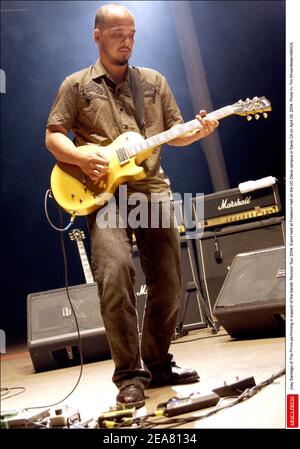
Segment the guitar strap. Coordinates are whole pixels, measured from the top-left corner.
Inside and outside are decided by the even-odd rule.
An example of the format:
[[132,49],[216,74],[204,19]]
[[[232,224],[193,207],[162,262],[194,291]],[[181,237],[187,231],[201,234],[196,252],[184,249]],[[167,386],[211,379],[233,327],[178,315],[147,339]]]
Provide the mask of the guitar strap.
[[135,117],[141,134],[145,137],[146,128],[145,123],[145,113],[144,98],[144,94],[138,69],[135,67],[130,67],[129,72],[129,84],[132,96],[134,106],[135,110]]

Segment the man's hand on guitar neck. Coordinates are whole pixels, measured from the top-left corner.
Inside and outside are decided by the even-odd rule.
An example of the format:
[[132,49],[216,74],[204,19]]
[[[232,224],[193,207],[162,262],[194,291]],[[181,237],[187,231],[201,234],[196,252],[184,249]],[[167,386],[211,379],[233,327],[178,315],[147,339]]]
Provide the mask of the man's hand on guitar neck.
[[176,138],[169,142],[169,145],[174,146],[186,146],[191,144],[198,140],[199,140],[208,136],[219,126],[219,122],[216,120],[206,118],[206,110],[201,110],[197,116],[196,114],[196,118],[200,124],[199,128],[183,135]]
[[211,134],[219,125],[219,124],[218,120],[213,119],[209,119],[206,117],[206,113],[207,114],[205,110],[201,110],[197,116],[196,114],[196,117],[199,122],[201,126],[200,128],[193,131],[195,137],[198,137],[194,140],[198,140]]

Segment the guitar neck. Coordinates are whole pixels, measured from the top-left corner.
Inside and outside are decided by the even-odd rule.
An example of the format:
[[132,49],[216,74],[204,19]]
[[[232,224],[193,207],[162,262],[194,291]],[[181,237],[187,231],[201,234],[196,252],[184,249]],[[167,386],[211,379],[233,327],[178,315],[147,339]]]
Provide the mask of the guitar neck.
[[90,266],[85,249],[83,242],[78,240],[76,241],[83,269],[86,281],[86,283],[93,283],[94,281]]
[[[196,119],[187,122],[179,125],[166,131],[151,137],[137,144],[132,145],[121,148],[126,153],[126,157],[130,158],[140,153],[145,152],[151,148],[161,145],[189,132],[199,128],[200,124],[198,120]],[[233,114],[231,106],[227,106],[210,113],[205,116],[209,119],[214,119],[219,120]]]

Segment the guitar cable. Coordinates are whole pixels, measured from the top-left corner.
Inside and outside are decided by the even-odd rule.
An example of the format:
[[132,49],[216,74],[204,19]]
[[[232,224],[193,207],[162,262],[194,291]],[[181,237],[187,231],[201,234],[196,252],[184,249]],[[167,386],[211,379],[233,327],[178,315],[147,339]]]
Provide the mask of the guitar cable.
[[[43,405],[30,407],[26,407],[22,408],[22,411],[26,411],[35,409],[48,408],[53,407],[65,401],[74,392],[78,385],[81,379],[83,371],[83,359],[82,344],[79,326],[78,320],[71,300],[69,291],[68,268],[67,257],[64,242],[64,237],[63,232],[67,229],[61,229],[57,228],[50,223],[50,220],[48,220],[52,227],[60,232],[60,241],[62,250],[64,266],[64,270],[65,286],[69,304],[73,314],[75,322],[78,339],[78,344],[80,359],[80,370],[78,378],[74,386],[70,392],[62,399],[54,403],[50,404]],[[48,217],[46,206],[47,200],[50,190],[47,190],[45,197],[45,208],[47,219]],[[62,214],[61,209],[57,203],[60,220],[60,226],[62,226]],[[13,387],[8,390],[17,389],[22,389],[21,393],[17,393],[14,395],[20,394],[25,391],[25,387]],[[1,387],[1,398],[7,394],[5,389]],[[13,412],[16,410],[1,411],[2,414]],[[69,228],[72,223],[68,225]]]
[[76,216],[76,212],[73,212],[71,219],[68,225],[64,228],[59,228],[54,225],[50,219],[48,212],[47,204],[48,200],[49,197],[54,199],[53,195],[52,194],[51,189],[48,189],[45,194],[44,205],[45,214],[48,222],[52,228],[56,230],[56,231],[63,232],[67,231],[72,225],[74,223]]
[[[65,285],[68,301],[74,317],[78,339],[78,344],[80,360],[80,370],[78,378],[74,386],[70,392],[62,399],[54,403],[50,404],[32,407],[27,407],[22,410],[30,410],[34,409],[47,408],[55,406],[65,401],[74,392],[78,385],[81,379],[83,371],[83,360],[82,343],[78,320],[73,306],[69,291],[68,269],[68,265],[63,232],[70,228],[73,223],[75,219],[76,214],[74,213],[69,224],[66,228],[58,228],[52,224],[49,218],[47,210],[47,202],[48,196],[51,196],[51,191],[52,190],[48,189],[45,195],[45,211],[48,221],[52,227],[56,230],[60,232],[60,240],[63,258],[64,268],[64,273]],[[63,226],[62,220],[63,222],[62,212],[60,207],[57,203],[60,221],[60,226]]]

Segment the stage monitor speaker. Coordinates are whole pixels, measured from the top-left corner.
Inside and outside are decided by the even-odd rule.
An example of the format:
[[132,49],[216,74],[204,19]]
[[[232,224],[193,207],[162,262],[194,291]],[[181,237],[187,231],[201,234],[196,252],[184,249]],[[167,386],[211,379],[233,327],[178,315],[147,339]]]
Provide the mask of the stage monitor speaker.
[[[36,372],[71,366],[80,363],[80,359],[78,335],[75,320],[67,296],[66,289],[62,288],[28,295],[27,300],[27,342],[33,365]],[[83,358],[84,363],[106,359],[111,357],[110,350],[100,312],[99,298],[96,283],[68,287],[70,296],[78,321],[81,338]]]
[[[182,287],[182,293],[181,308],[183,305],[186,292],[187,284],[193,282],[193,283],[197,282],[197,268],[193,250],[187,239],[182,235],[180,239],[181,253]],[[182,330],[191,330],[206,327],[206,325],[200,303],[199,294],[198,290],[190,293],[185,315],[186,316],[182,317],[182,310],[179,311],[178,324],[183,317],[183,325]],[[140,332],[141,331],[147,295],[147,288],[144,275],[140,263],[139,251],[135,245],[133,252],[133,259],[136,271],[136,276],[135,289],[137,301],[137,306],[139,325]]]
[[278,246],[272,248],[239,254],[236,256],[218,297],[214,309],[214,314],[222,325],[232,337],[241,338],[257,338],[269,336],[283,336],[285,331],[285,246]]
[[198,266],[199,279],[202,292],[205,299],[210,308],[211,313],[226,277],[236,255],[240,253],[268,248],[285,244],[285,231],[284,226],[285,222],[283,217],[274,217],[262,220],[244,224],[238,224],[217,228],[213,231],[205,231],[202,237],[194,242]]

